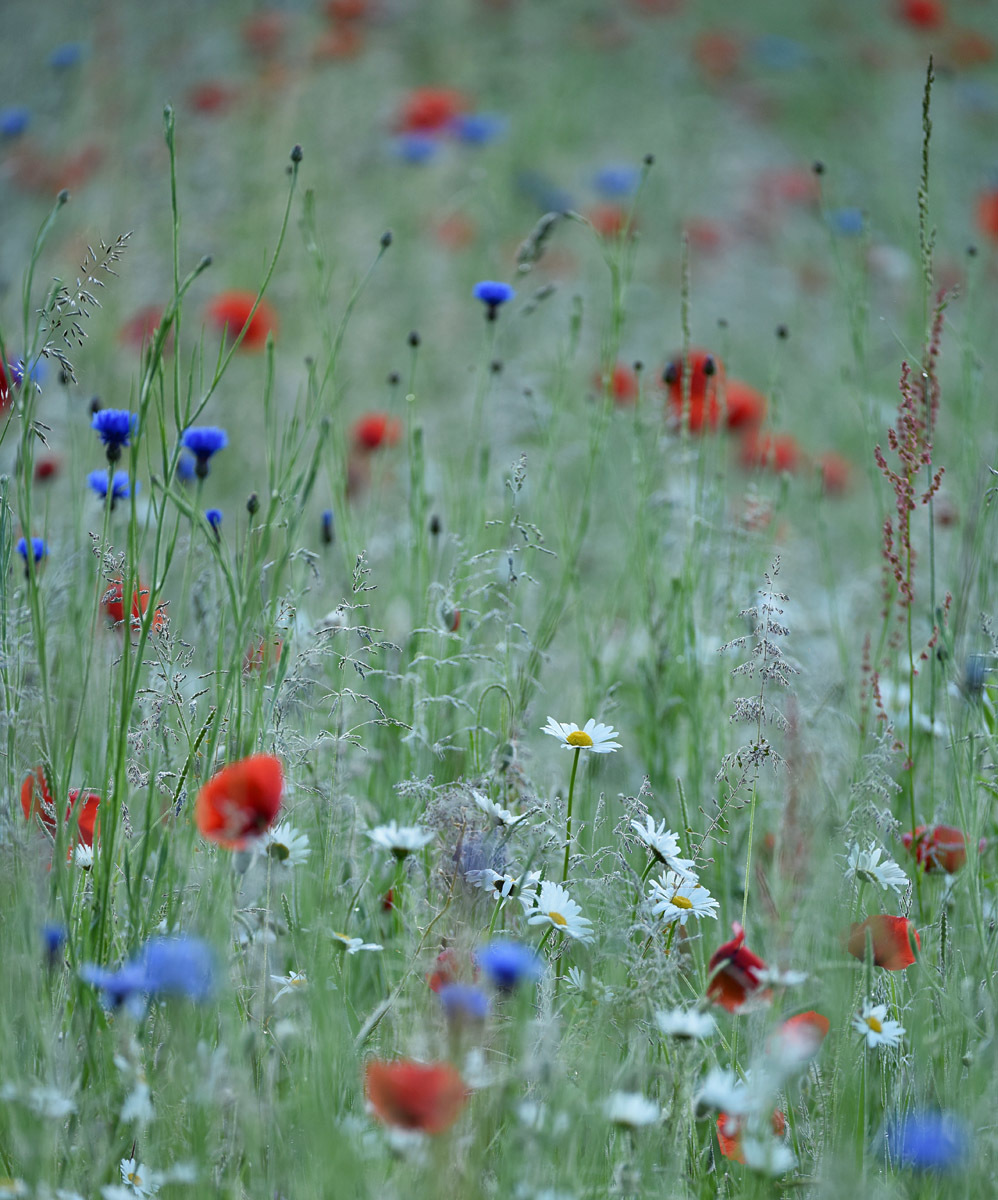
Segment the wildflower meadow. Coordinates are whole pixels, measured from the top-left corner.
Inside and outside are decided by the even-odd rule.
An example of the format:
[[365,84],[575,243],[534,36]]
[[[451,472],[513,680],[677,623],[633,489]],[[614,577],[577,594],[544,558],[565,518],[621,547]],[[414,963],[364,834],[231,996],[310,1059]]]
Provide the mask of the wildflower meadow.
[[45,1200],[341,1200],[799,1197],[922,1200],[995,1195],[998,984],[998,407],[998,19],[989,0],[304,0],[130,3],[7,0],[0,108],[0,1195]]

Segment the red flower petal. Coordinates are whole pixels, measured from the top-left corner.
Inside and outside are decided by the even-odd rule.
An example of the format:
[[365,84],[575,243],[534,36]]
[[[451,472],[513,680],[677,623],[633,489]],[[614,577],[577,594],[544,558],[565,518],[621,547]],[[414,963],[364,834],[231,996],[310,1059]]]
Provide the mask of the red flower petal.
[[210,302],[207,311],[208,320],[219,330],[226,329],[229,341],[234,341],[245,328],[245,335],[240,347],[247,350],[261,350],[266,343],[268,334],[277,332],[278,324],[276,313],[265,301],[261,301],[255,312],[250,316],[257,299],[256,292],[234,290],[221,293]]
[[228,765],[214,775],[199,791],[195,809],[195,821],[203,837],[231,849],[243,849],[252,837],[258,836],[271,826],[280,809],[283,786],[283,774],[280,761],[273,756],[258,754]]
[[861,923],[852,925],[847,943],[848,953],[859,959],[864,959],[866,952],[867,930],[872,938],[874,964],[888,970],[902,970],[916,961],[911,942],[913,937],[915,947],[920,947],[919,936],[912,923],[906,919],[885,914],[874,914]]
[[393,1062],[373,1061],[368,1063],[365,1075],[367,1096],[378,1118],[387,1124],[428,1133],[441,1133],[457,1120],[468,1094],[459,1073],[448,1064],[423,1064],[407,1060]]

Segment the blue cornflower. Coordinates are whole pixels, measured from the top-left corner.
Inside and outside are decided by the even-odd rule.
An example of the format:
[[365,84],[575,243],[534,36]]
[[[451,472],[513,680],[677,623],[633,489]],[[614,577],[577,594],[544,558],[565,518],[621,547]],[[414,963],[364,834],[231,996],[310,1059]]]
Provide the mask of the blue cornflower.
[[211,508],[205,511],[205,517],[209,525],[218,537],[223,518],[222,511],[216,508]]
[[56,69],[66,69],[77,65],[82,57],[82,46],[74,41],[57,46],[50,55],[48,61],[50,66]]
[[543,213],[552,212],[564,213],[575,207],[571,194],[560,188],[552,181],[540,172],[528,169],[518,172],[515,178],[515,183],[518,190],[535,204]]
[[327,545],[333,544],[335,537],[334,515],[332,509],[325,509],[321,515],[321,535],[323,543]]
[[542,971],[542,961],[532,948],[521,943],[503,939],[496,939],[477,951],[475,957],[478,964],[489,980],[498,990],[508,992],[514,990],[521,982],[538,980]]
[[67,933],[63,926],[53,923],[49,923],[43,926],[42,933],[43,944],[45,949],[46,960],[49,966],[53,967],[57,965],[67,938]]
[[24,361],[21,357],[8,364],[11,379],[15,386],[19,387],[23,384],[26,373],[31,383],[39,390],[41,382],[44,376],[44,364],[40,357],[34,360],[26,370]]
[[864,216],[862,210],[857,207],[844,207],[829,212],[827,216],[830,225],[836,232],[848,236],[858,236],[864,231]]
[[489,1005],[488,997],[478,988],[469,984],[454,982],[444,984],[438,988],[437,994],[448,1020],[456,1022],[481,1021],[487,1016]]
[[30,110],[23,106],[9,106],[0,110],[0,136],[11,139],[21,136],[25,131],[30,121]]
[[[36,564],[48,555],[48,548],[43,538],[39,537],[33,537],[30,539],[31,545],[31,550],[33,559]],[[28,559],[28,541],[22,536],[16,544],[16,552],[24,559],[26,566]]]
[[438,150],[438,143],[436,139],[426,134],[414,133],[406,133],[395,139],[393,143],[393,149],[396,156],[403,161],[411,165],[422,165],[432,160]]
[[752,55],[762,67],[777,71],[792,70],[806,65],[811,62],[813,56],[808,47],[790,38],[780,35],[766,34],[756,38],[752,44]]
[[121,449],[129,445],[131,436],[137,432],[138,416],[127,410],[101,409],[93,415],[91,427],[97,431],[105,447],[108,461],[115,462],[120,458]]
[[124,964],[115,972],[86,963],[79,972],[83,981],[100,989],[107,1004],[116,1008],[127,1001],[135,1012],[141,1012],[142,997],[176,995],[202,1001],[211,997],[215,987],[214,955],[209,946],[199,939],[185,935],[172,937],[158,937],[149,940],[137,956]]
[[633,164],[616,164],[607,166],[598,171],[594,179],[595,188],[600,195],[609,200],[631,196],[637,189],[641,179],[641,169]]
[[510,285],[503,282],[485,280],[475,284],[472,295],[486,305],[486,318],[491,321],[496,319],[499,307],[515,297],[515,291]]
[[450,125],[450,130],[457,139],[463,143],[471,145],[484,145],[496,140],[504,135],[508,126],[508,120],[500,114],[486,113],[462,114],[455,117]]
[[209,461],[214,454],[228,445],[227,432],[219,427],[208,427],[189,427],[182,436],[181,443],[188,451],[194,454],[196,459],[195,474],[200,479],[206,478],[209,471]]
[[918,1170],[931,1170],[944,1171],[958,1166],[968,1157],[969,1139],[966,1124],[953,1114],[934,1111],[911,1113],[889,1126],[886,1132],[886,1142],[890,1156],[902,1165]]
[[195,461],[192,455],[188,453],[182,453],[178,459],[176,469],[176,475],[178,479],[185,483],[195,478]]
[[[111,500],[112,506],[118,499],[128,499],[131,493],[129,476],[127,471],[119,470],[114,472],[111,482]],[[99,498],[106,499],[108,491],[108,471],[98,469],[89,473],[87,477],[87,484]],[[136,494],[139,490],[139,484],[136,480],[135,487]]]

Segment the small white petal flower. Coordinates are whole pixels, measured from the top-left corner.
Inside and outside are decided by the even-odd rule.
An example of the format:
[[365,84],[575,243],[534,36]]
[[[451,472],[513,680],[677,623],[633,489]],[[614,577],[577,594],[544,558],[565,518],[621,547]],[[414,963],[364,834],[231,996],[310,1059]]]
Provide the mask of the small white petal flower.
[[36,1086],[30,1089],[26,1098],[27,1104],[37,1115],[55,1120],[62,1119],[76,1111],[76,1102],[55,1088],[43,1086]]
[[126,1098],[121,1108],[120,1119],[124,1124],[135,1122],[143,1126],[147,1124],[153,1119],[154,1113],[149,1086],[145,1079],[140,1079]]
[[859,1014],[853,1017],[853,1028],[864,1037],[868,1048],[884,1047],[893,1048],[899,1045],[905,1033],[903,1026],[897,1021],[887,1019],[887,1005],[873,1005],[867,1002]]
[[755,972],[758,987],[766,986],[771,987],[796,987],[806,982],[809,977],[806,972],[791,969],[783,970],[773,966],[768,966]]
[[689,1039],[703,1039],[712,1035],[717,1030],[716,1021],[710,1014],[694,1009],[675,1008],[671,1010],[656,1012],[655,1019],[660,1031],[667,1036]]
[[899,894],[909,886],[909,879],[902,869],[890,857],[881,863],[880,859],[883,852],[873,841],[868,850],[862,852],[857,844],[853,844],[850,848],[845,875],[847,879],[855,878],[864,882],[872,882],[878,884],[883,890],[892,889]]
[[629,1128],[636,1128],[658,1122],[661,1118],[662,1113],[659,1105],[639,1093],[616,1091],[609,1096],[604,1106],[605,1115],[612,1123]]
[[274,859],[291,868],[304,864],[311,854],[308,835],[299,831],[287,822],[282,822],[265,834],[263,849]]
[[536,905],[530,910],[531,914],[528,918],[528,924],[533,925],[546,924],[568,937],[585,942],[593,941],[592,922],[582,915],[580,906],[570,896],[566,889],[557,883],[546,881],[541,884],[539,892],[536,897]]
[[146,1166],[137,1162],[134,1158],[121,1159],[120,1167],[121,1179],[123,1185],[130,1190],[132,1194],[147,1197],[156,1194],[160,1188],[160,1179],[158,1173],[151,1170]]
[[715,1108],[731,1116],[738,1116],[755,1111],[758,1106],[758,1099],[750,1090],[747,1084],[738,1080],[733,1072],[713,1067],[708,1074],[696,1098],[697,1105],[709,1108]]
[[343,933],[332,931],[331,936],[335,942],[344,947],[348,955],[353,955],[361,951],[382,951],[384,947],[380,944],[363,942],[361,938],[352,938],[348,935]]
[[630,826],[643,845],[647,847],[658,860],[673,871],[686,877],[696,878],[692,860],[683,859],[680,855],[678,836],[675,832],[667,829],[664,821],[657,825],[650,814],[646,814],[645,825],[635,819],[630,820]]
[[503,808],[489,798],[476,790],[472,790],[471,794],[474,803],[489,819],[495,829],[511,830],[529,819],[529,814],[515,815],[510,811]]
[[595,718],[590,718],[582,728],[572,723],[561,723],[549,716],[547,725],[541,731],[559,740],[564,748],[589,750],[595,753],[603,754],[613,752],[620,748],[620,743],[611,740],[619,735],[611,726],[595,722]]
[[668,923],[678,922],[683,927],[690,917],[700,919],[704,917],[717,918],[718,903],[695,878],[690,879],[675,872],[663,873],[662,880],[651,880],[649,899],[653,901],[652,912]]
[[284,995],[302,991],[309,985],[305,972],[290,971],[286,976],[270,975],[271,981],[282,985],[280,989],[275,993],[274,1000],[280,999]]
[[474,886],[491,893],[495,901],[502,902],[512,896],[520,899],[526,908],[532,908],[536,899],[536,887],[540,880],[540,871],[531,871],[517,876],[507,873],[500,873],[486,867],[486,869],[467,871],[464,877]]
[[76,845],[74,852],[74,858],[75,864],[80,870],[87,871],[92,868],[94,860],[94,854],[93,847],[80,843]]
[[434,839],[434,833],[417,826],[399,827],[394,820],[387,824],[368,831],[366,835],[377,845],[390,852],[400,860],[421,849]]
[[791,1149],[783,1142],[775,1138],[763,1135],[759,1137],[743,1136],[740,1143],[746,1166],[752,1169],[774,1177],[783,1175],[794,1167],[797,1161]]

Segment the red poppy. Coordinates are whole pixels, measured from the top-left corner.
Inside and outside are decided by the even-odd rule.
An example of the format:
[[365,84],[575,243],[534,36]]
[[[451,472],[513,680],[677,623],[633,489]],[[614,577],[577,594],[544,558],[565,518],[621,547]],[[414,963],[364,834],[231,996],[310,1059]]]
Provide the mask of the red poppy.
[[626,230],[633,232],[636,227],[636,223],[632,222],[628,230],[628,210],[620,205],[607,203],[595,206],[587,214],[588,219],[595,230],[602,238],[615,238],[621,236]]
[[[724,380],[724,368],[720,358],[706,350],[692,347],[685,361],[681,355],[674,356],[666,366],[662,377],[668,389],[669,410],[678,422],[682,417],[684,406],[684,389],[688,389],[688,395],[685,399],[688,406],[689,427],[692,432],[701,432],[706,424],[712,429],[716,429],[720,420],[721,406],[719,395],[719,384]],[[688,384],[684,378],[688,372]]]
[[367,1064],[365,1076],[367,1097],[379,1119],[390,1125],[432,1134],[445,1131],[456,1121],[469,1094],[458,1072],[449,1064],[424,1064],[408,1060],[399,1060],[392,1062],[372,1061]]
[[400,132],[434,133],[443,130],[460,114],[470,109],[470,102],[462,93],[454,89],[430,87],[413,89],[404,100],[395,123],[396,129]]
[[994,240],[998,240],[998,188],[983,193],[978,197],[976,207],[976,217],[977,225],[981,233]]
[[734,923],[732,927],[735,937],[714,952],[708,964],[709,981],[707,991],[708,998],[732,1013],[740,1008],[759,987],[758,975],[767,968],[764,962],[744,946],[745,932],[740,923]]
[[327,18],[334,22],[349,22],[362,20],[367,16],[369,7],[369,0],[328,0],[324,6],[324,12]]
[[725,239],[724,228],[719,222],[704,218],[691,218],[684,223],[683,232],[691,247],[707,254],[717,253],[722,247]]
[[33,474],[35,482],[45,482],[57,476],[61,467],[61,462],[59,458],[52,455],[48,455],[36,460]]
[[360,418],[354,425],[352,431],[352,441],[355,448],[361,451],[373,451],[385,446],[395,446],[401,438],[402,426],[400,421],[383,413],[370,413]]
[[[124,624],[123,583],[120,579],[113,582],[101,598],[101,605],[107,616],[115,627]],[[147,611],[149,603],[149,590],[140,584],[138,590],[133,591],[131,607],[131,628],[136,631],[140,628],[142,618]],[[167,620],[166,608],[160,604],[155,611],[151,627],[153,632],[158,633],[164,630]]]
[[[140,349],[152,340],[162,321],[163,315],[163,307],[156,305],[149,305],[141,308],[120,327],[118,337],[120,342]],[[172,345],[173,331],[171,327],[165,349]]]
[[812,169],[798,168],[766,170],[758,177],[758,207],[764,210],[770,210],[780,204],[791,204],[810,205],[817,204],[820,200],[821,191],[819,178]]
[[[916,827],[914,833],[908,832],[902,835],[902,841],[906,848],[914,854],[917,861],[927,873],[940,870],[952,875],[966,863],[966,839],[964,833],[957,828],[946,825],[937,825],[928,830],[925,825]],[[979,848],[983,850],[985,844],[983,838]]]
[[280,660],[283,648],[283,641],[276,637],[271,643],[263,640],[247,649],[243,662],[243,673],[247,674],[261,670],[266,671]]
[[996,49],[994,41],[972,29],[962,29],[954,31],[945,48],[946,57],[949,63],[957,67],[971,67],[990,63],[995,59]]
[[904,22],[918,29],[937,29],[944,23],[946,15],[944,4],[939,0],[898,0],[896,7],[897,16]]
[[282,766],[278,759],[270,755],[258,754],[225,766],[207,782],[198,793],[195,810],[195,821],[202,836],[229,849],[242,850],[252,838],[260,836],[271,826],[280,809],[283,784]]
[[734,73],[739,64],[741,56],[741,46],[738,40],[731,36],[719,31],[707,31],[699,34],[695,37],[692,48],[694,58],[703,75],[710,81],[715,82]]
[[241,346],[245,350],[259,350],[263,348],[270,333],[277,334],[278,324],[275,310],[263,300],[253,313],[253,308],[257,300],[256,292],[231,290],[219,294],[209,304],[206,316],[217,329],[226,331],[229,340],[233,341],[245,330]]
[[0,359],[0,412],[10,403],[10,384],[6,372],[5,365]]
[[780,1050],[786,1057],[799,1061],[807,1060],[815,1055],[830,1030],[830,1021],[818,1012],[811,1010],[789,1018],[782,1023],[775,1036]]
[[848,953],[859,959],[865,958],[868,930],[872,941],[874,964],[888,970],[903,970],[916,961],[911,939],[916,948],[920,948],[920,938],[912,923],[908,919],[882,914],[877,914],[867,918],[864,922],[852,925],[847,943]]
[[257,13],[244,21],[241,30],[243,41],[249,51],[263,57],[273,55],[279,50],[287,32],[288,20],[285,13],[275,10]]
[[[744,1164],[745,1160],[741,1140],[743,1122],[741,1118],[722,1112],[717,1119],[716,1126],[719,1148],[722,1155],[732,1161]],[[779,1138],[783,1138],[786,1128],[786,1119],[781,1111],[775,1110],[772,1115],[772,1126],[774,1134]]]
[[747,429],[740,442],[739,457],[742,466],[748,469],[757,468],[769,470],[777,473],[798,471],[803,462],[803,454],[798,443],[790,434],[760,434],[757,430]]
[[616,404],[623,406],[632,404],[636,401],[639,391],[638,376],[633,369],[622,363],[617,363],[613,368],[608,380],[601,371],[597,371],[593,380],[594,387],[602,394],[607,389]]
[[349,24],[342,24],[321,34],[313,44],[311,55],[313,61],[319,63],[356,58],[364,48],[364,41],[362,33],[356,26]]
[[442,987],[459,981],[460,962],[457,953],[451,948],[445,948],[437,956],[434,962],[434,969],[426,975],[428,985],[433,992],[439,992]]
[[728,381],[723,393],[726,410],[726,424],[729,429],[742,429],[757,426],[763,421],[767,410],[767,399],[760,391],[739,380],[733,379]]
[[[48,831],[54,836],[57,829],[55,809],[43,769],[39,766],[23,780],[21,791],[21,806],[27,821],[37,816]],[[79,789],[69,791],[65,820],[68,824],[76,814],[79,840],[82,844],[89,847],[93,845],[100,798],[97,794],[88,793],[80,804],[81,793]],[[71,855],[73,846],[68,848]]]
[[207,115],[219,114],[230,108],[238,98],[239,94],[238,88],[230,84],[209,80],[193,86],[187,91],[186,98],[189,107],[195,111]]
[[433,229],[439,243],[448,250],[457,251],[464,249],[473,243],[477,235],[477,228],[471,220],[459,213],[455,213],[438,222]]
[[848,488],[852,471],[847,461],[841,456],[834,452],[826,452],[820,456],[819,463],[821,474],[823,492],[830,495],[842,495]]

